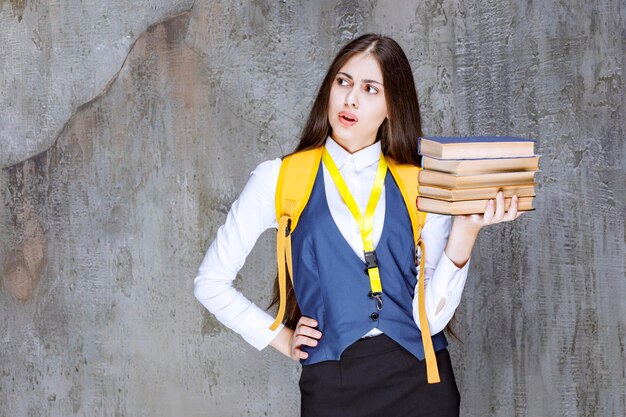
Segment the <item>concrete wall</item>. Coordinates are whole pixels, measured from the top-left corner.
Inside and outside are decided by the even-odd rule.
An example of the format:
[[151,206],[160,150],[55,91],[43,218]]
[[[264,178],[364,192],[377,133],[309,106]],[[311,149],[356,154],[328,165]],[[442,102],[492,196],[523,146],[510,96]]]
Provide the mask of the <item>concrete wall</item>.
[[[590,2],[395,1],[241,2],[198,0],[194,2],[62,2],[0,1],[0,189],[0,416],[296,416],[299,410],[299,366],[269,347],[260,353],[214,319],[192,296],[193,278],[205,251],[255,165],[292,149],[327,65],[342,43],[370,30],[392,35],[405,49],[414,69],[426,134],[510,134],[537,138],[541,163],[536,210],[513,223],[484,228],[474,249],[470,274],[454,326],[464,342],[450,344],[465,416],[622,416],[626,414],[626,279],[626,164],[624,138],[626,12],[619,1]],[[236,281],[237,287],[260,305],[267,305],[274,274],[274,232],[263,233]]]

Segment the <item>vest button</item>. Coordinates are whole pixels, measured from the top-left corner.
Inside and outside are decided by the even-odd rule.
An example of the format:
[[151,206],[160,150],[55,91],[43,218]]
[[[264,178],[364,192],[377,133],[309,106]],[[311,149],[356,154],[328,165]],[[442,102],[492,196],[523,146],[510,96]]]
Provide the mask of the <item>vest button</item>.
[[371,319],[373,320],[377,320],[379,316],[380,315],[376,312],[373,312],[370,316]]

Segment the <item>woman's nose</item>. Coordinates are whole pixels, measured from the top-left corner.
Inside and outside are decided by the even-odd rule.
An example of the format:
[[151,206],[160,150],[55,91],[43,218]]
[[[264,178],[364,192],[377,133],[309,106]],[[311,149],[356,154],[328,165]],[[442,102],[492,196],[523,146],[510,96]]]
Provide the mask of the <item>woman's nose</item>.
[[358,103],[356,95],[355,89],[351,89],[350,92],[347,93],[344,104],[351,107],[356,108],[358,107]]

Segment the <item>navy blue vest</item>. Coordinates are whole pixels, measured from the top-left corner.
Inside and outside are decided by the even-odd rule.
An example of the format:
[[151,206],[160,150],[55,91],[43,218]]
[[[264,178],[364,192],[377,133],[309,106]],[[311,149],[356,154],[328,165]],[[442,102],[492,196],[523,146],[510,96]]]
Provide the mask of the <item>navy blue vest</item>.
[[[293,258],[294,288],[299,307],[303,315],[317,320],[322,336],[316,347],[302,346],[302,350],[308,352],[308,358],[299,360],[302,366],[328,360],[339,360],[343,351],[367,332],[376,327],[420,359],[425,358],[420,331],[413,318],[412,301],[417,280],[414,259],[415,249],[410,219],[400,191],[389,169],[385,177],[385,217],[381,237],[375,248],[383,290],[383,308],[377,312],[375,302],[368,295],[371,288],[364,262],[358,257],[335,224],[326,200],[322,162],[320,163],[311,195],[291,237]],[[444,348],[449,344],[442,331],[432,337],[435,352]]]

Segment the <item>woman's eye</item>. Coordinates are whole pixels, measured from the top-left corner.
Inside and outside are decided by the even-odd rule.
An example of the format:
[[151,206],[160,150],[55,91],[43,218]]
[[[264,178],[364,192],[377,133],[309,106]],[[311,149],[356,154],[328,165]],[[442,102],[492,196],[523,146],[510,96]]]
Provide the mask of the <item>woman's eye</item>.
[[378,93],[378,90],[372,86],[371,85],[367,85],[366,88],[369,94],[374,94]]
[[[339,85],[347,85],[347,80],[340,78],[339,77],[337,81]],[[346,82],[346,84],[343,84],[341,83]]]

